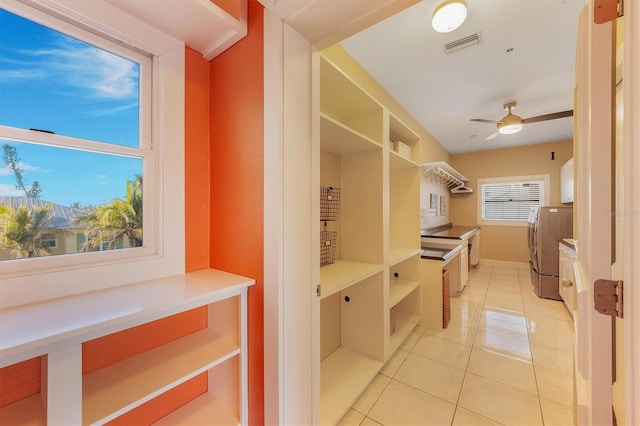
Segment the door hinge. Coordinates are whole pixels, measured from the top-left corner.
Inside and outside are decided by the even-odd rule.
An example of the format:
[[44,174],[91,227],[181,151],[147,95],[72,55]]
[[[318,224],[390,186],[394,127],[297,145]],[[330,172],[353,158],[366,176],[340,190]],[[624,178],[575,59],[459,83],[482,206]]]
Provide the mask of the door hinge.
[[594,300],[595,310],[605,315],[616,317],[623,318],[623,281],[610,280],[604,279],[599,279],[594,282]]
[[318,298],[321,294],[321,286],[319,283],[316,287],[316,294]]
[[616,19],[624,15],[624,0],[594,0],[594,22],[597,24],[602,24]]

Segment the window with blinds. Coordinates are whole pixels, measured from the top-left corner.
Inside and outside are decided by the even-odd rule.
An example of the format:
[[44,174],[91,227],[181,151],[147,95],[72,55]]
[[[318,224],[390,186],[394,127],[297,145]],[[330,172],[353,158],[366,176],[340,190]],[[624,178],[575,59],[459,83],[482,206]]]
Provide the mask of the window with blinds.
[[481,216],[479,220],[484,224],[516,225],[521,224],[526,224],[530,211],[534,207],[548,204],[545,199],[548,176],[539,176],[517,177],[493,179],[479,179],[479,212]]

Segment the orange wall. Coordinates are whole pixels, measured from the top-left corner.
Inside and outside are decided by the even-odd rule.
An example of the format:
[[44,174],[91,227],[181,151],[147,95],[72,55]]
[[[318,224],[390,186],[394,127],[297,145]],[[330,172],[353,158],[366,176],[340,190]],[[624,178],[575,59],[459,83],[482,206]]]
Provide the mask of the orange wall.
[[204,59],[201,54],[188,47],[185,51],[185,213],[186,220],[185,227],[185,267],[187,272],[209,267],[210,257],[209,247],[210,235],[210,136],[209,93],[209,62]]
[[249,289],[248,329],[249,369],[249,424],[254,425],[264,424],[263,278],[263,119],[264,100],[263,71],[263,7],[255,0],[250,0],[248,15],[248,36],[211,61],[210,76],[211,171],[211,266],[254,278],[257,283]]

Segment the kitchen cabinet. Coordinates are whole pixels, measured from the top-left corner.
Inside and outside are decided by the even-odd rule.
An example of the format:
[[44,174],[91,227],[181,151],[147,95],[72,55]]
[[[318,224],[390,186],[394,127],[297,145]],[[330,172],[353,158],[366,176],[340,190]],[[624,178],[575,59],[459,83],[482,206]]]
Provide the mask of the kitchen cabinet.
[[[320,268],[320,286],[318,290],[320,337],[320,424],[336,424],[421,319],[420,267],[420,210],[419,206],[420,176],[420,137],[364,90],[325,56],[319,55],[320,103],[319,121],[320,131],[320,186],[340,188],[339,220],[320,224],[322,230],[337,231],[335,262]],[[395,152],[393,142],[402,142],[402,152]]]
[[[200,271],[7,309],[0,311],[0,323],[12,326],[2,328],[0,352],[0,368],[42,355],[42,386],[41,393],[0,409],[2,424],[22,425],[104,424],[185,383],[196,376],[205,375],[208,391],[161,419],[158,424],[247,424],[247,290],[255,280],[217,270],[207,269]],[[84,375],[82,343],[205,305],[207,310],[207,327],[196,332]]]
[[449,224],[443,226],[421,230],[421,237],[422,247],[451,248],[460,247],[460,261],[457,263],[459,268],[457,275],[459,278],[458,285],[452,288],[453,295],[463,290],[468,280],[469,272],[469,265],[478,265],[480,258],[480,230],[478,227],[460,226],[452,226]]
[[574,199],[574,171],[573,158],[571,158],[562,166],[560,171],[561,177],[561,203],[573,203]]

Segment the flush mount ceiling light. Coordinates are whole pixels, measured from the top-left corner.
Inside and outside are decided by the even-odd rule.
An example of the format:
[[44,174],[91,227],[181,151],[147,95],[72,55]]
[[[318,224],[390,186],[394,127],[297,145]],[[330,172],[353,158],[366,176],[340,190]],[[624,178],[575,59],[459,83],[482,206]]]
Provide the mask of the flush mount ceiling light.
[[462,25],[466,19],[467,15],[467,8],[464,0],[448,0],[439,5],[435,10],[432,21],[432,26],[436,32],[447,33],[453,31]]

